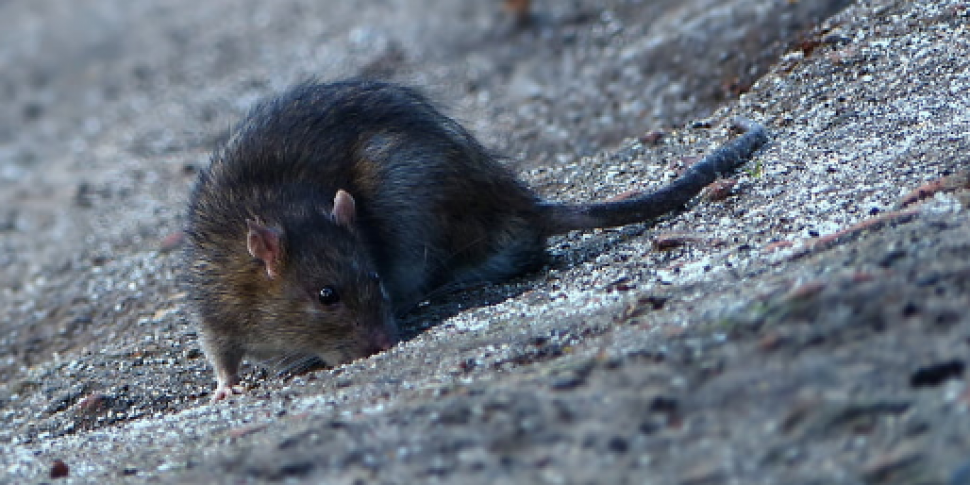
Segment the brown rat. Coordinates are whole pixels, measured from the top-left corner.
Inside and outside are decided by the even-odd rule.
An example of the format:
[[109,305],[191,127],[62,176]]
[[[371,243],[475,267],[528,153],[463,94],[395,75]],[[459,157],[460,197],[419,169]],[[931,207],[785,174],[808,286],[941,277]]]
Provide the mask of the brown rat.
[[377,81],[305,83],[256,106],[200,176],[190,201],[187,226],[187,282],[201,322],[203,346],[217,373],[216,400],[238,392],[238,370],[243,356],[271,359],[291,368],[315,358],[334,366],[390,347],[398,340],[394,314],[408,310],[433,290],[501,279],[539,268],[545,260],[544,242],[548,236],[573,230],[615,226],[650,220],[680,207],[719,175],[736,168],[768,138],[762,126],[742,119],[735,122],[746,133],[694,165],[676,181],[656,192],[598,204],[568,205],[542,201],[455,121],[440,113],[417,90]]

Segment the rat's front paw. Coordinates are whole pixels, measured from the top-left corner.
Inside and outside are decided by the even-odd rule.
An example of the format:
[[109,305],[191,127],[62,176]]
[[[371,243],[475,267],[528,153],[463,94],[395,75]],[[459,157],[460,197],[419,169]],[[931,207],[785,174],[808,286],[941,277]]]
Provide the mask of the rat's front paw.
[[243,394],[245,390],[242,386],[238,385],[220,385],[215,389],[211,400],[213,403],[224,399],[233,395]]
[[216,375],[217,387],[214,392],[211,400],[213,403],[227,398],[233,395],[244,393],[245,389],[240,384],[241,380],[238,374],[238,359],[228,359],[232,365],[228,365],[226,359],[216,359]]

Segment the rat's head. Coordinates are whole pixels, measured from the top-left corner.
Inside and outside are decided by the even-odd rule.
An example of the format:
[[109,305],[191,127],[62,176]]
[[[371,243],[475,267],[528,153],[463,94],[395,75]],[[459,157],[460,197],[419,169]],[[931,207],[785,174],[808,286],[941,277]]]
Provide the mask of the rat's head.
[[397,342],[397,330],[391,311],[391,304],[374,265],[354,228],[356,213],[354,198],[341,189],[335,197],[332,211],[328,214],[318,212],[296,218],[281,227],[268,226],[257,220],[248,220],[247,249],[256,262],[260,283],[253,293],[258,314],[252,316],[253,350],[257,353],[271,354],[312,355],[332,366],[385,350]]

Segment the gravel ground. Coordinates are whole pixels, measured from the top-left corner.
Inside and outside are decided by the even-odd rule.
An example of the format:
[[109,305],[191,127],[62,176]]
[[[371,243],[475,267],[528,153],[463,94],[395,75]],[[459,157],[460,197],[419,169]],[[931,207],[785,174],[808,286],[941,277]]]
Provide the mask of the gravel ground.
[[[267,481],[362,483],[970,484],[970,395],[964,374],[970,342],[970,55],[970,5],[961,1],[872,0],[852,3],[828,1],[536,1],[534,23],[518,29],[495,2],[408,1],[338,2],[101,2],[85,7],[59,0],[0,1],[0,91],[8,109],[0,111],[0,397],[2,483],[257,483]],[[342,367],[283,378],[246,366],[247,395],[214,405],[207,400],[214,384],[178,284],[177,236],[186,194],[211,149],[252,102],[309,76],[330,79],[364,74],[422,86],[549,199],[588,200],[664,185],[681,169],[729,138],[726,119],[742,114],[768,125],[773,139],[721,192],[657,223],[553,238],[551,265],[536,274],[435,299],[407,317],[408,340],[387,352]]]

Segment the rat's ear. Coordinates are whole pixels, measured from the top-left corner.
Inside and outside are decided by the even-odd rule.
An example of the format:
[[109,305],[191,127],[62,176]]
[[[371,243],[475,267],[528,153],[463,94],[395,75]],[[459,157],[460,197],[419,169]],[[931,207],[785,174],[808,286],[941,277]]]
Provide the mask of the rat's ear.
[[279,231],[262,224],[258,221],[247,219],[246,223],[248,228],[247,241],[247,247],[251,256],[263,262],[266,270],[267,276],[271,279],[278,277],[281,257],[280,235]]
[[349,193],[341,189],[337,191],[331,216],[334,222],[339,225],[344,226],[349,228],[354,222],[356,215],[355,200]]

